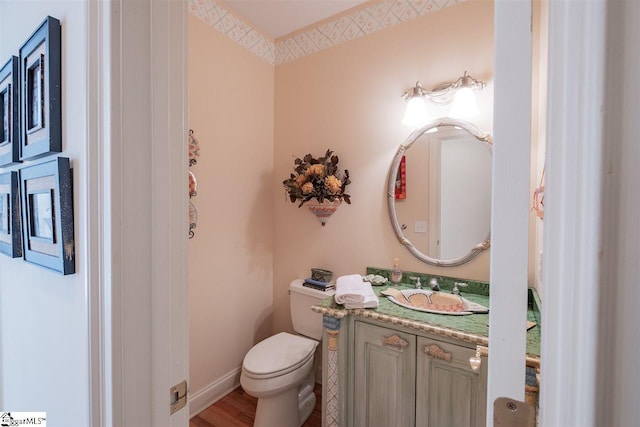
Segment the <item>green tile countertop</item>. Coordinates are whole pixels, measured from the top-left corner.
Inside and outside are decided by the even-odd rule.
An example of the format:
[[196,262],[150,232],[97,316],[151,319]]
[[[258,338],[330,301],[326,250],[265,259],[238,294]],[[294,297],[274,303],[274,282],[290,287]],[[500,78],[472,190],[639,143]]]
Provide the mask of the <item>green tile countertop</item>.
[[[312,307],[313,311],[332,317],[341,318],[350,315],[382,321],[387,323],[399,325],[480,345],[488,346],[489,314],[453,315],[436,314],[407,309],[392,302],[379,294],[390,286],[386,284],[382,286],[372,286],[379,299],[379,307],[375,309],[346,309],[334,301],[333,297],[323,300],[318,304]],[[529,295],[528,320],[537,324],[527,332],[527,354],[532,357],[539,358],[540,352],[540,301],[535,289],[529,289]],[[462,296],[471,301],[489,307],[489,296],[463,292]],[[410,286],[400,286],[396,289],[414,289]]]

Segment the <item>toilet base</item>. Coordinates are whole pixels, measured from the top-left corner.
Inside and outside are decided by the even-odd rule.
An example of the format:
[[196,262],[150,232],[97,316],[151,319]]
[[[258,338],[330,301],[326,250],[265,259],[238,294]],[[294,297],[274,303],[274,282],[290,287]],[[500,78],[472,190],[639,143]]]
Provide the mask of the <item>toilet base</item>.
[[314,409],[316,404],[316,397],[314,392],[315,380],[315,375],[313,371],[312,371],[299,388],[298,395],[298,405],[301,422],[301,424],[305,422],[309,417]]
[[271,427],[275,426],[284,427],[300,427],[301,423],[300,416],[298,409],[298,388],[294,387],[291,389],[269,397],[262,397],[258,399],[257,407],[254,422],[254,427]]
[[315,407],[316,403],[316,397],[314,393],[311,393],[301,400],[299,400],[299,412],[302,425],[305,421],[309,418]]
[[[302,365],[287,371],[283,374],[272,376],[256,374],[245,369],[245,360],[240,378],[240,383],[246,393],[258,399],[254,422],[254,427],[300,427],[310,415],[315,407],[316,399],[314,391],[315,379],[315,364],[318,360],[312,352],[301,361]],[[306,339],[304,340],[313,342],[313,346],[317,351],[317,342]],[[253,360],[254,364],[259,364],[259,360]]]

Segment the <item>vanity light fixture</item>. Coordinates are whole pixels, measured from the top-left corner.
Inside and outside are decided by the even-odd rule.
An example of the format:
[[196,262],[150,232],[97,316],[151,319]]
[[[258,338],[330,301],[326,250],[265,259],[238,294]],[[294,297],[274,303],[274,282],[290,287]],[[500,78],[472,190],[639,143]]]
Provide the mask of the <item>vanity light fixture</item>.
[[407,106],[405,112],[402,122],[405,125],[413,127],[419,127],[427,123],[427,111],[424,97],[429,93],[422,87],[420,82],[418,81],[415,86],[407,91],[402,95],[407,102]]
[[455,118],[468,118],[478,113],[478,108],[473,90],[480,90],[487,86],[485,82],[477,80],[470,76],[465,71],[464,75],[452,83],[445,83],[438,86],[431,91],[426,91],[418,80],[415,86],[403,93],[402,96],[407,102],[407,106],[402,123],[408,126],[417,127],[424,125],[430,120],[426,113],[426,108],[425,99],[429,99],[432,103],[442,106],[453,102],[450,117]]

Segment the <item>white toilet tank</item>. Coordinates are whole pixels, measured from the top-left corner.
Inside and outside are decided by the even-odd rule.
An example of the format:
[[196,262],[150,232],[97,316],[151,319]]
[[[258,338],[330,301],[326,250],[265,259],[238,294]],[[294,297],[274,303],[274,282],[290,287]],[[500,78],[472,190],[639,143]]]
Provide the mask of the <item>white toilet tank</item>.
[[294,330],[298,333],[313,339],[320,341],[322,336],[323,327],[322,322],[322,314],[311,311],[311,306],[318,304],[323,299],[331,297],[336,293],[332,290],[323,291],[303,286],[304,280],[298,279],[291,282],[289,289],[291,316]]

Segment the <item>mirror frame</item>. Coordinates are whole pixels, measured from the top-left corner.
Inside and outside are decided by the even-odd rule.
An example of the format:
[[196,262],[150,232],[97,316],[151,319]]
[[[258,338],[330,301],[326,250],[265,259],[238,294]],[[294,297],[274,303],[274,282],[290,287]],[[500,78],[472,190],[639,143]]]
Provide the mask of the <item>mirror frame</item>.
[[490,247],[490,231],[484,241],[472,247],[469,253],[457,258],[444,260],[429,257],[416,248],[404,235],[401,227],[398,221],[395,205],[395,193],[396,175],[402,158],[410,147],[423,135],[432,129],[441,126],[457,126],[467,131],[480,141],[486,144],[491,154],[493,143],[492,136],[488,133],[483,131],[472,123],[462,120],[445,117],[433,121],[411,133],[404,143],[401,144],[391,164],[388,176],[387,193],[387,202],[388,210],[392,226],[397,237],[401,244],[405,246],[413,256],[426,264],[443,267],[453,267],[461,265],[468,262]]

